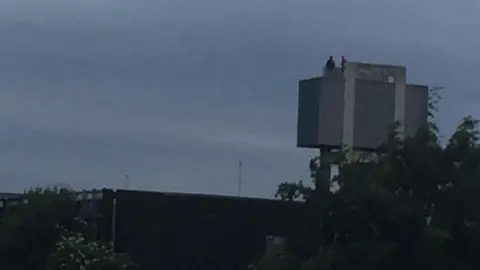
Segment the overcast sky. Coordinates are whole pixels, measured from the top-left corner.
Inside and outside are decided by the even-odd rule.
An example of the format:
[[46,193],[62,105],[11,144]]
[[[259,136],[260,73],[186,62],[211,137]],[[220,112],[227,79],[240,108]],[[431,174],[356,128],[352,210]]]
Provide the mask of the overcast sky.
[[297,87],[298,79],[319,75],[326,57],[346,55],[349,60],[407,65],[409,82],[445,86],[438,121],[444,134],[449,135],[457,122],[464,115],[480,116],[479,68],[480,54],[479,20],[480,4],[479,0],[296,0],[246,0],[240,1],[202,0],[0,0],[0,191],[21,191],[30,186],[63,183],[74,188],[125,188],[125,174],[130,176],[130,188],[165,191],[235,194],[237,189],[237,168],[239,160],[243,161],[243,195],[272,197],[278,182],[307,179],[308,160],[315,152],[295,148]]

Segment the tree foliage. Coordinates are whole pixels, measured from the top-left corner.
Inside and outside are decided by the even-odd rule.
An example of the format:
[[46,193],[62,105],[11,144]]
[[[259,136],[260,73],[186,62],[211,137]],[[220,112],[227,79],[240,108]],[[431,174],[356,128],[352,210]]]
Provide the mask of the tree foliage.
[[9,269],[46,269],[46,257],[55,249],[55,243],[59,236],[60,232],[57,227],[59,225],[65,228],[71,229],[74,225],[74,221],[76,214],[76,205],[70,190],[58,188],[37,188],[27,191],[22,198],[18,205],[6,207],[5,208],[0,226],[0,261]]
[[[436,126],[432,124],[414,137],[402,140],[394,130],[386,142],[375,151],[376,159],[368,162],[355,161],[341,164],[338,175],[332,181],[340,187],[336,192],[321,191],[317,182],[329,182],[319,171],[322,169],[315,157],[310,163],[314,185],[311,189],[301,184],[281,184],[277,193],[283,200],[303,199],[315,221],[305,221],[298,233],[291,237],[287,253],[282,257],[296,258],[296,263],[289,263],[288,270],[347,270],[354,269],[427,270],[480,269],[480,257],[476,254],[480,247],[480,165],[480,151],[478,122],[469,116],[463,119],[455,132],[444,146],[438,139]],[[279,269],[273,265],[258,264],[256,269],[261,270]]]
[[74,194],[71,190],[53,187],[54,188],[38,188],[27,191],[17,204],[5,207],[0,226],[0,260],[5,269],[18,270],[58,270],[62,269],[69,270],[94,270],[98,269],[107,270],[127,270],[136,269],[136,265],[131,262],[127,256],[114,253],[112,247],[99,242],[94,239],[84,239],[90,230],[87,222],[77,217],[78,209]]
[[138,269],[138,266],[131,261],[125,254],[118,254],[113,252],[113,247],[108,245],[102,244],[96,241],[89,241],[80,233],[72,231],[59,227],[62,231],[60,238],[56,243],[56,248],[54,252],[52,252],[48,258],[48,270],[133,270]]

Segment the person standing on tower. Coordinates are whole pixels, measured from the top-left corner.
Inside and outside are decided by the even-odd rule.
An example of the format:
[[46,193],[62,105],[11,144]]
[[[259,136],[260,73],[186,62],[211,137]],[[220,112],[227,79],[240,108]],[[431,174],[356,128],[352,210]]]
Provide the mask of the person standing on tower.
[[331,55],[327,61],[325,66],[326,70],[330,70],[329,71],[334,69],[335,67],[335,63],[333,59],[333,55],[332,57]]
[[347,60],[346,60],[345,56],[342,56],[341,59],[341,69],[342,73],[343,73],[346,67]]

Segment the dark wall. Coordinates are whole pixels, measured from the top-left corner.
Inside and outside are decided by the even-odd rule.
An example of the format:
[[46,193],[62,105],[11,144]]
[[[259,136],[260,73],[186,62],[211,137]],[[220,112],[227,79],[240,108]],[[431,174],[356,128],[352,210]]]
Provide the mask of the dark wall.
[[374,149],[379,146],[388,139],[389,128],[394,124],[395,96],[395,84],[357,79],[355,82],[355,93],[354,136],[354,145],[360,149]]
[[116,204],[115,217],[116,222],[115,245],[117,251],[129,253],[135,261],[141,265],[141,269],[207,270],[229,270],[240,269],[257,260],[265,251],[266,235],[289,236],[303,219],[302,204],[280,202],[280,201],[231,197],[210,196],[179,194],[168,194],[149,192],[115,191]]

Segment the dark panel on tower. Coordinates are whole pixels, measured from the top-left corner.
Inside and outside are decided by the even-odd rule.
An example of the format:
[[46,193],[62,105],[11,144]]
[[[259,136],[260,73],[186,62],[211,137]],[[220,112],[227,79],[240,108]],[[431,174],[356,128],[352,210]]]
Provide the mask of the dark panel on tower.
[[317,148],[321,146],[339,147],[341,143],[343,124],[344,96],[344,80],[340,77],[324,77],[300,81],[299,86],[299,95],[297,129],[297,147]]
[[314,79],[302,80],[299,83],[298,105],[297,120],[297,147],[315,147],[318,142],[319,113],[319,98],[321,90],[321,78],[312,78]]
[[405,109],[405,136],[414,136],[419,128],[425,127],[427,123],[428,111],[428,101],[429,91],[428,86],[422,85],[407,85],[406,87],[405,102],[406,100]]
[[389,129],[394,121],[395,95],[395,84],[390,83],[361,80],[355,80],[355,104],[354,127],[354,144],[356,148],[363,149],[371,149],[377,147],[387,139]]
[[337,77],[323,77],[321,84],[321,92],[319,106],[319,144],[333,148],[337,148],[341,146],[343,128],[344,106],[344,95],[345,83],[343,77]]

